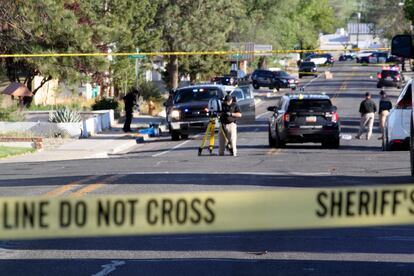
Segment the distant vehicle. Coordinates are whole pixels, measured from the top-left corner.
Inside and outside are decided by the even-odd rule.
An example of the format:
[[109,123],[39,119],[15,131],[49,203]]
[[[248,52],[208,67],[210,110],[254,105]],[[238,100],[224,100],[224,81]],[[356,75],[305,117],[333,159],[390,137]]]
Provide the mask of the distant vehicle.
[[172,140],[187,139],[190,134],[201,132],[206,130],[210,117],[208,106],[210,99],[215,98],[222,100],[226,94],[232,95],[237,101],[240,107],[245,121],[250,121],[255,120],[255,115],[254,96],[249,86],[241,86],[237,87],[214,84],[209,84],[205,85],[198,85],[183,87],[176,90],[174,96],[173,102],[168,114],[167,115],[168,119],[167,120],[170,134]]
[[283,96],[277,106],[273,106],[268,108],[273,114],[269,122],[268,136],[269,138],[269,146],[274,147],[284,147],[286,143],[304,143],[308,142],[321,143],[323,147],[332,148],[338,148],[340,145],[340,127],[339,118],[336,107],[332,105],[330,99],[327,95],[319,94],[297,94],[293,95],[287,95]]
[[356,55],[354,54],[356,53],[345,53],[347,54],[342,54],[340,55],[338,60],[341,61],[354,60]]
[[332,64],[334,63],[334,59],[331,54],[315,54],[308,56],[304,61],[313,62],[317,65],[325,65]]
[[356,54],[356,62],[359,63],[369,63],[369,57],[374,53],[378,51],[362,51]]
[[215,77],[212,79],[211,80],[212,83],[224,85],[235,85],[237,83],[237,79],[230,75],[226,75],[224,76],[219,76]]
[[376,53],[372,53],[368,58],[368,63],[372,64],[375,63],[386,63],[388,58],[388,53],[386,52],[374,52]]
[[410,137],[410,124],[412,108],[412,80],[409,80],[405,86],[402,90],[398,99],[395,106],[391,109],[390,113],[387,118],[385,125],[384,133],[382,143],[382,150],[387,151],[397,149],[409,149]]
[[399,57],[391,55],[387,58],[387,62],[386,60],[387,63],[402,64],[404,62],[404,58]]
[[301,63],[299,67],[299,78],[301,78],[304,76],[312,76],[316,77],[318,75],[316,63],[312,62],[305,61]]
[[403,77],[400,71],[400,70],[399,66],[385,66],[381,69],[383,70],[377,74],[378,81],[377,84],[377,88],[388,87],[396,87],[399,89],[402,87],[403,83]]
[[255,70],[251,76],[253,87],[258,90],[261,87],[267,87],[270,89],[277,89],[278,91],[282,88],[290,88],[295,91],[299,82],[298,80],[284,71],[279,71],[261,70],[257,69],[259,70]]

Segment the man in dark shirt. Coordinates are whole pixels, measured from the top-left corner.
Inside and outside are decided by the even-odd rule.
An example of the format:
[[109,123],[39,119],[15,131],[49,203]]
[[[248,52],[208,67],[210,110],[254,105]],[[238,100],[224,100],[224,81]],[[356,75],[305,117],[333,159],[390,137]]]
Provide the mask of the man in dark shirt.
[[391,101],[387,98],[386,92],[383,90],[381,90],[380,93],[381,98],[379,104],[379,113],[380,119],[381,137],[377,138],[380,140],[382,139],[384,134],[385,122],[390,110],[392,109],[392,105]]
[[370,139],[372,135],[372,131],[375,117],[375,113],[377,110],[375,103],[373,102],[371,98],[371,94],[367,91],[365,95],[365,100],[362,101],[360,105],[359,112],[361,113],[361,117],[359,133],[356,137],[356,139],[360,139],[362,134],[365,132],[365,128],[367,125],[367,133],[366,137],[368,141]]
[[123,97],[125,109],[125,122],[123,128],[124,132],[131,132],[131,128],[130,126],[132,121],[133,115],[133,108],[136,104],[136,99],[138,91],[136,89],[132,89]]
[[233,156],[237,156],[237,127],[236,122],[237,118],[241,118],[242,115],[238,104],[233,101],[232,95],[227,95],[224,100],[222,107],[222,114],[220,118],[222,126],[222,131],[220,131],[219,140],[219,155],[223,156],[226,144],[226,137],[229,142],[231,146],[232,150]]

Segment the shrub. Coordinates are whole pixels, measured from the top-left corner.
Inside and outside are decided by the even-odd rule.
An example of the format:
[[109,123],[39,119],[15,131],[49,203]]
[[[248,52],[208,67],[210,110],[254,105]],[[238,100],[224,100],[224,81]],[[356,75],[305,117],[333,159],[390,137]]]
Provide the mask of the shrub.
[[95,103],[92,106],[92,110],[106,110],[113,109],[114,111],[114,115],[117,119],[120,115],[121,110],[122,112],[123,106],[123,105],[115,99],[103,98],[99,98],[101,99],[96,99]]
[[57,110],[49,114],[49,122],[57,123],[61,123],[80,122],[82,121],[81,117],[78,111],[72,110],[68,109],[70,108],[65,107],[64,109]]

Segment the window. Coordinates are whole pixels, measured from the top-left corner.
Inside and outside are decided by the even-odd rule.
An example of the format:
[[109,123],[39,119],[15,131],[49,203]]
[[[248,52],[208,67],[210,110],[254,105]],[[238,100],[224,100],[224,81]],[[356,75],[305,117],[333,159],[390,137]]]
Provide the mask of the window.
[[288,111],[313,110],[328,110],[330,109],[332,105],[329,99],[317,99],[303,100],[293,99],[292,101],[291,99],[289,106]]
[[234,97],[236,97],[237,101],[245,99],[244,98],[244,94],[242,90],[238,89],[235,90],[230,94]]
[[252,97],[251,90],[249,86],[244,86],[239,88],[242,89],[244,93],[244,95],[246,99],[251,99]]
[[185,103],[199,101],[208,101],[212,98],[215,97],[222,98],[223,96],[222,91],[217,88],[213,88],[209,87],[207,88],[190,88],[179,90],[174,100],[175,103]]
[[403,97],[397,104],[397,109],[411,109],[412,107],[412,89],[410,84],[407,88],[405,93]]

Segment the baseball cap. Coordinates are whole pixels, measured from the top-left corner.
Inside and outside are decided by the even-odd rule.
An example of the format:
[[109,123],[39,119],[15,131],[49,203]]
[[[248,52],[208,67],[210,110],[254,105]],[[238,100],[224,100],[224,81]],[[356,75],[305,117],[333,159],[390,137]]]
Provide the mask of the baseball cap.
[[225,96],[224,101],[229,101],[233,99],[231,95],[229,95],[229,94]]

